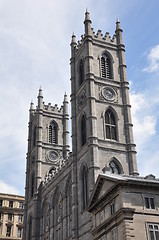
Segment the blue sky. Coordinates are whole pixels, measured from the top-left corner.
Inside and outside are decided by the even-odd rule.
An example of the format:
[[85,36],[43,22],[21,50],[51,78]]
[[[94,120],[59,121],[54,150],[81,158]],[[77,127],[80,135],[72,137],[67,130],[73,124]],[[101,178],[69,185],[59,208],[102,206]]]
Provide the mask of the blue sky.
[[108,0],[82,0],[78,1],[68,0],[26,0],[0,0],[0,100],[0,106],[1,110],[0,127],[0,192],[5,192],[19,194],[24,194],[26,155],[27,150],[28,112],[31,99],[37,104],[37,96],[39,87],[42,86],[44,99],[45,103],[51,102],[53,104],[61,105],[65,91],[70,95],[70,64],[69,66],[71,34],[74,32],[79,40],[84,31],[83,23],[86,7],[89,10],[92,22],[92,26],[96,33],[99,28],[103,33],[108,32],[113,36],[115,29],[115,23],[118,16],[123,30],[123,36],[126,49],[127,74],[131,89],[131,101],[135,140],[138,152],[137,157],[140,175],[145,175],[151,173],[159,177],[158,163],[159,159],[159,56],[159,13],[158,15],[159,4],[158,0],[147,1],[143,0],[116,0],[112,1]]

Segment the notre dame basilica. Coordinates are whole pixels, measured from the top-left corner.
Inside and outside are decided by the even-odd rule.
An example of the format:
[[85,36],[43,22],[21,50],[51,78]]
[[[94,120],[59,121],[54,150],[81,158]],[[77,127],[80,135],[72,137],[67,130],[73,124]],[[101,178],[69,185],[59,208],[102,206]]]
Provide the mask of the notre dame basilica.
[[159,180],[152,174],[145,177],[140,176],[137,169],[136,152],[133,137],[133,127],[131,117],[131,108],[129,100],[129,84],[127,80],[125,57],[125,48],[122,37],[122,29],[117,19],[115,33],[112,38],[107,32],[104,36],[100,30],[95,34],[92,27],[89,13],[86,10],[84,24],[85,31],[78,43],[73,33],[71,44],[71,111],[72,133],[72,152],[70,152],[69,141],[69,126],[68,103],[67,94],[64,95],[63,104],[59,109],[58,105],[44,104],[42,89],[39,89],[37,108],[31,102],[28,135],[28,146],[26,172],[26,184],[23,240],[91,240],[95,239],[106,240],[146,240],[159,240]]

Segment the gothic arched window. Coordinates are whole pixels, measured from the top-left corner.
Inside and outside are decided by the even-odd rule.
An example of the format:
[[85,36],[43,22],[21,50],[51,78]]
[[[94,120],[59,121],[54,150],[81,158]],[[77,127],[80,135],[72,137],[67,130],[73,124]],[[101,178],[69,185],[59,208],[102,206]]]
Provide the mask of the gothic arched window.
[[50,123],[49,128],[49,143],[52,143],[57,144],[58,142],[58,126],[57,125],[54,121]]
[[79,67],[79,84],[81,85],[83,83],[84,79],[84,63],[82,59],[81,59]]
[[117,135],[116,131],[117,131],[116,127],[116,123],[114,113],[109,109],[108,109],[105,114],[105,121],[106,137],[107,139],[116,140],[117,140]]
[[115,161],[111,161],[109,165],[110,171],[110,173],[115,174],[120,174],[120,170],[118,165]]
[[83,209],[85,209],[87,205],[88,201],[88,170],[86,166],[84,164],[82,171],[82,195]]
[[55,226],[59,224],[61,222],[62,218],[61,213],[62,215],[62,196],[58,188],[57,188],[54,194],[53,200],[54,212],[54,224]]
[[49,218],[50,212],[49,205],[47,201],[45,201],[43,205],[43,208],[42,212],[43,210],[42,215],[43,218],[42,221],[43,219],[42,224],[43,230],[42,228],[43,232],[42,233],[44,234],[48,232],[49,228],[49,224],[50,226],[49,222]]
[[103,54],[101,58],[101,75],[104,79],[105,78],[111,79],[112,77],[112,76],[111,61],[109,57],[105,54]]
[[84,114],[83,115],[81,121],[81,145],[84,146],[86,142],[86,118]]
[[54,212],[54,238],[52,239],[56,239],[58,240],[62,239],[62,197],[61,193],[58,188],[55,191],[53,200]]

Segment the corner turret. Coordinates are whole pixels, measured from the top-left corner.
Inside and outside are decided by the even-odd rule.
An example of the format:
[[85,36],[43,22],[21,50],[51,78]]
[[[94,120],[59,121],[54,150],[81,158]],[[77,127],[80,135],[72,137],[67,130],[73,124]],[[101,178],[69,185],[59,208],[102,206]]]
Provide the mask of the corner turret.
[[30,111],[34,110],[34,105],[33,100],[31,100],[30,107]]
[[41,86],[40,85],[39,92],[37,99],[38,97],[38,108],[41,109],[43,108],[43,98]]
[[119,18],[117,18],[116,25],[116,31],[115,32],[117,36],[117,42],[118,46],[120,44],[122,44],[124,48],[125,48],[123,44],[122,31],[123,33],[122,27],[121,29]]
[[70,45],[71,47],[71,57],[73,58],[75,55],[75,50],[77,45],[76,41],[76,37],[74,33],[72,35],[72,40]]
[[86,9],[85,18],[84,24],[85,26],[85,35],[87,36],[91,36],[92,35],[92,31],[91,24],[92,23],[90,19],[90,15],[88,11]]
[[63,147],[64,153],[64,159],[68,157],[69,151],[69,121],[68,106],[68,100],[66,92],[64,96],[63,107],[63,114],[64,118],[63,129],[63,143],[64,149]]

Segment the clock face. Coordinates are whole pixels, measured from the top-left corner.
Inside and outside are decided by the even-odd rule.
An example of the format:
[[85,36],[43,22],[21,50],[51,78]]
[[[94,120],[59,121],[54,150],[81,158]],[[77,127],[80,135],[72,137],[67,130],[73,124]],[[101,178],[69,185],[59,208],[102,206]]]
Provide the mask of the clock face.
[[58,159],[58,153],[55,151],[49,151],[48,153],[48,157],[50,161],[54,161]]
[[111,101],[115,99],[115,92],[112,88],[108,87],[104,87],[106,88],[103,88],[102,93],[103,97],[108,100]]

